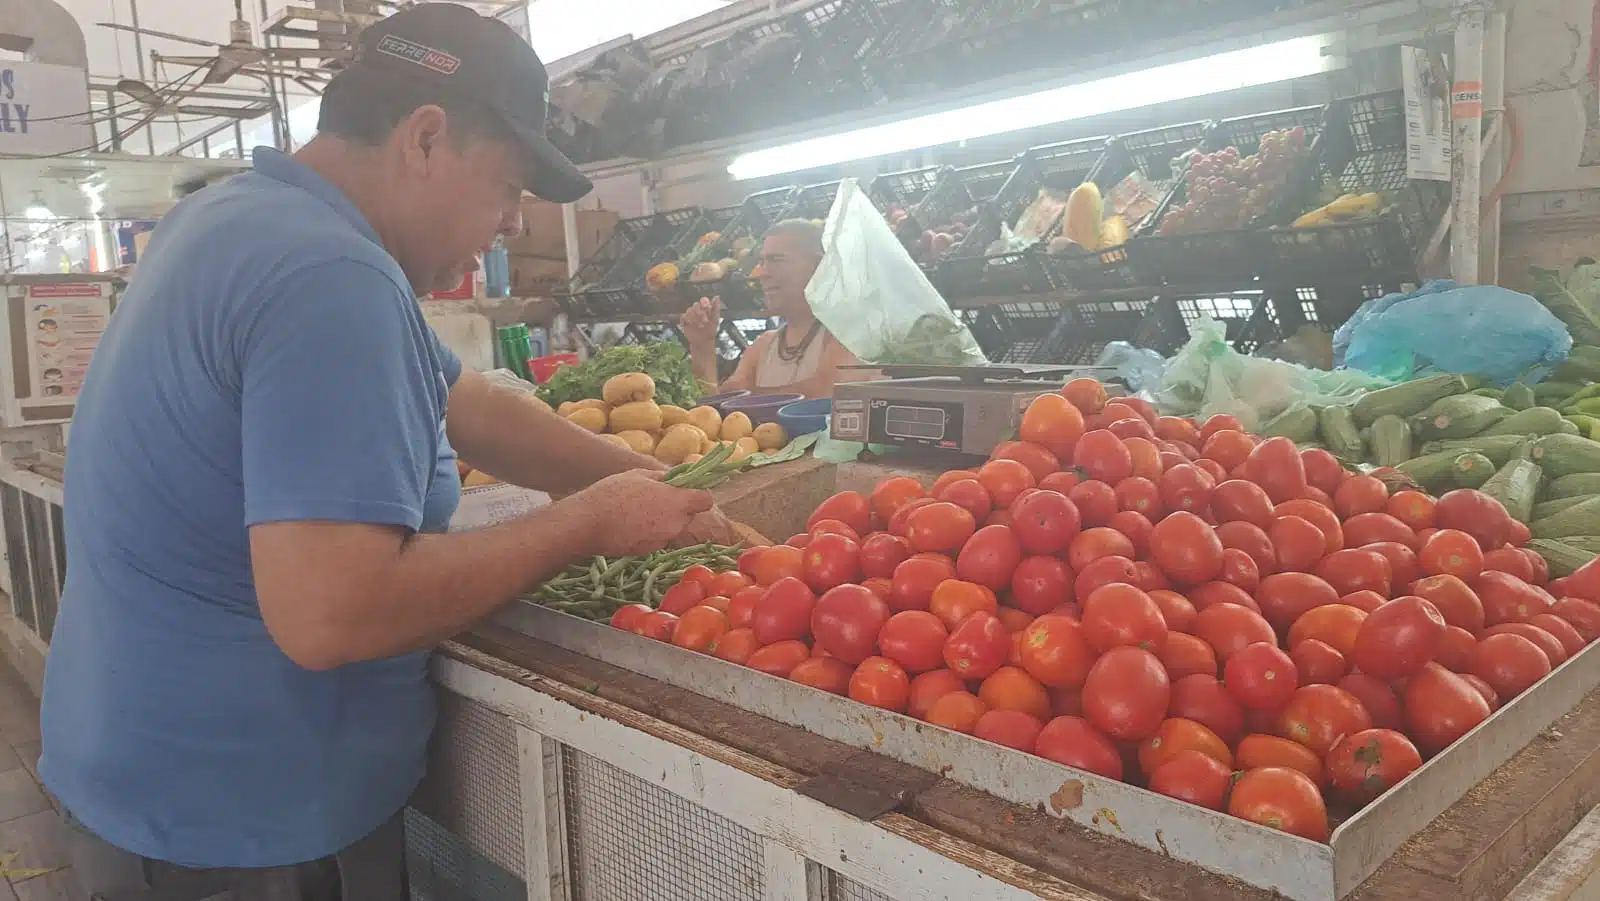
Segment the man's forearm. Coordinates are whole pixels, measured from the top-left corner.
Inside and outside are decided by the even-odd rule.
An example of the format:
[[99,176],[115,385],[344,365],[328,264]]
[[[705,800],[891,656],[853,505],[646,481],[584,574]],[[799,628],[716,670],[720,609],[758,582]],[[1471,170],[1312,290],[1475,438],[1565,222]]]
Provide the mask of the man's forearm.
[[718,367],[718,357],[714,345],[710,347],[691,348],[690,353],[691,365],[696,378],[704,388],[709,389],[707,393],[716,393],[720,387]]

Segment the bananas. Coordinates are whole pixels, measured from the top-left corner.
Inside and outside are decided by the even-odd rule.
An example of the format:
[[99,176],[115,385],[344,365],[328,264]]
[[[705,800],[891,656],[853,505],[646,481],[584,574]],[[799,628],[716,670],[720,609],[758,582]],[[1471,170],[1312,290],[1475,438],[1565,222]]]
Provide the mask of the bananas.
[[1304,228],[1362,220],[1376,217],[1383,210],[1384,198],[1381,193],[1368,193],[1359,195],[1347,194],[1341,196],[1324,206],[1306,213],[1294,221],[1293,228]]

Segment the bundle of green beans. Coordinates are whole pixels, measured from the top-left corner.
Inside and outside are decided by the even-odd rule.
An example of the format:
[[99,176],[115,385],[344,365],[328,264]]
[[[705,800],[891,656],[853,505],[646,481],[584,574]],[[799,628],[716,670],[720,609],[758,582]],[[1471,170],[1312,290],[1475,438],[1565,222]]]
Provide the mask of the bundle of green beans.
[[684,548],[662,551],[639,557],[618,558],[594,557],[589,562],[570,565],[563,573],[540,586],[528,599],[549,608],[595,621],[607,621],[620,606],[642,603],[653,608],[659,605],[665,592],[679,581],[685,571],[695,565],[702,565],[719,572],[734,569],[740,547],[707,543]]
[[731,444],[720,444],[697,461],[678,465],[667,472],[663,479],[665,483],[676,487],[695,489],[709,489],[715,487],[750,464],[750,458],[746,457],[738,461],[729,461],[735,447]]

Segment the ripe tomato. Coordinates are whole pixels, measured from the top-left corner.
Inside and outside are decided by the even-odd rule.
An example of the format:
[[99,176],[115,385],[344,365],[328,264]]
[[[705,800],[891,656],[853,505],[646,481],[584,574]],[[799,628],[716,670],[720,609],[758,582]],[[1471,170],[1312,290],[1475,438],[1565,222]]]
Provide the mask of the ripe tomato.
[[1169,716],[1189,719],[1203,724],[1231,745],[1244,735],[1245,715],[1243,708],[1226,690],[1225,686],[1214,676],[1198,674],[1178,678],[1172,682]]
[[852,666],[832,657],[812,657],[797,664],[789,673],[788,678],[792,681],[836,695],[844,695],[848,690],[853,670]]
[[1208,439],[1218,431],[1230,431],[1243,432],[1243,426],[1238,418],[1228,414],[1214,414],[1205,421],[1201,426],[1200,432],[1202,439]]
[[1005,664],[1013,645],[1011,637],[997,616],[989,612],[979,611],[968,615],[950,634],[943,647],[943,659],[950,669],[963,679],[976,680],[985,678]]
[[1391,601],[1367,616],[1358,634],[1351,661],[1363,671],[1385,679],[1398,679],[1415,674],[1434,658],[1445,633],[1446,623],[1439,611],[1429,602],[1417,596],[1405,596]]
[[845,584],[829,589],[814,604],[811,620],[811,629],[815,643],[834,657],[852,665],[858,664],[876,652],[878,635],[891,615],[888,606],[869,590],[859,585]]
[[1418,555],[1419,562],[1426,573],[1430,575],[1449,574],[1465,580],[1471,580],[1477,577],[1484,567],[1484,554],[1477,542],[1470,534],[1454,529],[1441,529],[1434,532],[1423,545]]
[[803,565],[804,555],[801,549],[784,545],[762,548],[763,553],[753,561],[749,575],[757,585],[768,586],[783,578],[790,577],[803,578]]
[[702,603],[707,596],[706,583],[680,581],[665,592],[658,609],[678,617]]
[[927,491],[919,480],[906,476],[897,476],[882,480],[873,489],[868,499],[871,511],[880,522],[887,523],[901,507],[914,500],[927,496]]
[[1248,593],[1254,592],[1259,586],[1261,579],[1259,568],[1252,556],[1237,548],[1225,548],[1223,554],[1223,569],[1221,573],[1221,580],[1237,586],[1242,590]]
[[[1518,549],[1529,563],[1533,571],[1533,576],[1528,580],[1532,585],[1545,586],[1549,581],[1549,566],[1542,556],[1530,548],[1518,546]],[[1531,541],[1531,531],[1529,538]]]
[[1550,602],[1547,594],[1510,574],[1496,571],[1487,571],[1479,574],[1472,586],[1483,603],[1485,614],[1485,624],[1492,627],[1503,623],[1525,621],[1533,616],[1550,611]]
[[1243,480],[1229,480],[1219,483],[1211,492],[1209,502],[1212,511],[1220,523],[1247,522],[1264,528],[1270,525],[1274,518],[1272,501],[1264,489],[1252,482]]
[[1083,412],[1063,395],[1052,393],[1038,396],[1027,407],[1020,423],[1018,434],[1022,441],[1037,444],[1057,455],[1069,454],[1085,431]]
[[1588,644],[1600,637],[1600,604],[1576,597],[1562,597],[1548,612],[1568,622]]
[[729,629],[728,617],[721,611],[711,606],[697,606],[684,613],[677,623],[671,639],[674,645],[693,651],[703,653],[709,652],[714,645]]
[[920,674],[911,679],[907,710],[908,714],[919,719],[926,719],[928,712],[939,699],[950,693],[964,691],[967,684],[958,676],[947,669],[937,669]]
[[1073,465],[1091,479],[1114,485],[1133,474],[1133,464],[1131,454],[1120,438],[1112,432],[1103,429],[1088,432],[1080,439],[1074,449],[1072,459]]
[[809,638],[812,611],[817,597],[806,584],[798,579],[784,578],[767,588],[760,599],[755,602],[750,625],[761,645],[769,645],[783,641]]
[[1301,773],[1318,785],[1324,784],[1325,773],[1321,758],[1308,748],[1290,740],[1266,734],[1257,733],[1248,735],[1237,745],[1235,756],[1237,770],[1248,772],[1257,769],[1278,767],[1290,769]]
[[[1231,473],[1243,465],[1255,447],[1255,439],[1239,430],[1218,430],[1207,435],[1201,450],[1203,457],[1214,460]],[[1202,435],[1206,434],[1202,428]]]
[[1353,516],[1344,522],[1345,544],[1349,547],[1362,547],[1382,542],[1396,542],[1416,551],[1418,541],[1415,532],[1399,520],[1385,513],[1369,513]]
[[1150,479],[1134,476],[1123,480],[1116,485],[1115,490],[1120,510],[1138,512],[1153,521],[1161,519],[1163,512],[1159,489]]
[[1490,685],[1501,699],[1508,701],[1525,691],[1551,671],[1551,660],[1533,641],[1521,635],[1509,633],[1500,633],[1485,637],[1472,652],[1470,671]]
[[1276,557],[1278,570],[1286,572],[1310,572],[1326,552],[1326,540],[1323,532],[1306,519],[1298,516],[1281,516],[1274,520],[1269,532]]
[[1562,641],[1539,626],[1528,623],[1504,623],[1485,630],[1482,637],[1503,634],[1519,635],[1533,643],[1544,653],[1553,669],[1564,663],[1567,658],[1567,651]]
[[983,586],[951,578],[935,588],[928,609],[952,631],[974,612],[997,613],[998,603],[995,594]]
[[1079,572],[1074,584],[1074,595],[1080,603],[1096,590],[1104,585],[1116,583],[1136,584],[1142,579],[1142,573],[1137,564],[1125,557],[1102,557],[1090,563]]
[[950,470],[940,474],[929,488],[928,493],[929,497],[935,497],[947,486],[953,482],[970,479],[974,480],[978,477],[975,471],[962,469],[960,470]]
[[1212,646],[1221,662],[1226,663],[1235,653],[1252,644],[1259,643],[1274,643],[1277,637],[1268,621],[1259,614],[1242,606],[1231,604],[1217,604],[1200,611],[1195,620],[1194,634]]
[[925,718],[929,723],[958,732],[971,734],[982,716],[989,711],[988,705],[968,691],[963,690],[945,694],[934,702],[927,712]]
[[1184,718],[1168,718],[1160,724],[1155,734],[1141,742],[1138,749],[1138,759],[1141,771],[1148,776],[1176,755],[1185,751],[1198,751],[1229,767],[1233,765],[1233,755],[1228,745],[1212,730],[1199,722]]
[[1287,630],[1311,609],[1338,604],[1340,593],[1323,578],[1303,572],[1280,572],[1263,579],[1255,595],[1264,617],[1278,630]]
[[808,545],[810,540],[821,534],[838,534],[859,541],[861,535],[853,527],[839,520],[825,519],[816,522],[809,530]]
[[991,453],[990,459],[1001,459],[1014,460],[1026,466],[1037,482],[1060,470],[1060,461],[1058,455],[1043,445],[1026,441],[1008,441],[997,445]]
[[1335,589],[1340,596],[1359,591],[1370,590],[1387,597],[1391,591],[1392,569],[1388,559],[1378,552],[1365,548],[1337,550],[1322,559],[1316,567],[1316,574]]
[[811,650],[804,642],[797,640],[785,640],[759,647],[749,654],[746,664],[751,668],[769,675],[785,678],[802,662],[811,658]]
[[1066,563],[1055,557],[1047,556],[1025,557],[1017,566],[1013,573],[1010,589],[1010,602],[1019,609],[1036,616],[1045,614],[1074,598],[1073,587],[1075,576]]
[[1058,615],[1043,615],[1022,631],[1017,647],[1020,665],[1031,676],[1045,686],[1074,688],[1082,686],[1096,658],[1096,654],[1085,636],[1083,627],[1070,617]]
[[1319,641],[1328,645],[1348,659],[1353,654],[1360,629],[1368,614],[1364,611],[1344,603],[1335,603],[1315,607],[1307,611],[1294,621],[1288,632],[1288,644],[1293,647],[1310,640]]
[[1241,550],[1248,554],[1256,564],[1259,574],[1265,576],[1278,571],[1278,565],[1276,551],[1267,533],[1260,527],[1252,523],[1240,521],[1222,523],[1216,529],[1217,534],[1224,547]]
[[848,683],[848,694],[852,699],[868,705],[899,712],[905,711],[909,701],[910,681],[906,672],[895,662],[883,657],[869,657],[856,667]]
[[1011,606],[1000,606],[996,614],[1005,628],[1008,634],[1020,632],[1033,622],[1038,617]]
[[1341,597],[1340,604],[1355,607],[1365,612],[1370,612],[1387,603],[1388,598],[1373,591],[1368,590],[1350,593]]
[[976,530],[976,521],[972,513],[961,507],[949,502],[938,502],[917,508],[909,514],[906,525],[908,539],[913,551],[956,554]]
[[[1105,424],[1104,428],[1122,439],[1126,443],[1132,441],[1140,441],[1146,443],[1153,449],[1155,436],[1153,427],[1147,422],[1141,418],[1121,418]],[[1137,458],[1135,458],[1135,472],[1137,472]],[[1130,454],[1134,451],[1130,446]]]
[[1241,649],[1229,656],[1224,666],[1224,684],[1228,691],[1247,708],[1255,710],[1278,710],[1288,702],[1298,686],[1298,673],[1294,661],[1284,652],[1269,642],[1257,642]]
[[1216,485],[1215,481],[1210,474],[1193,464],[1183,463],[1168,468],[1160,476],[1159,485],[1161,500],[1166,508],[1196,513],[1205,510],[1209,504]]
[[861,574],[867,578],[891,578],[897,566],[911,556],[910,544],[903,538],[886,533],[876,533],[861,543],[858,557]]
[[1218,665],[1215,652],[1210,646],[1197,637],[1183,633],[1171,633],[1158,653],[1158,657],[1172,679],[1180,679],[1190,675],[1201,674],[1214,676],[1218,674]]
[[1107,652],[1093,665],[1084,684],[1083,699],[1085,718],[1108,736],[1119,741],[1138,741],[1153,735],[1166,715],[1170,699],[1171,687],[1169,677],[1156,656],[1143,648],[1117,647]]
[[1433,604],[1449,625],[1459,627],[1473,634],[1481,632],[1485,624],[1485,612],[1483,603],[1475,592],[1458,576],[1450,574],[1440,574],[1419,579],[1411,585],[1411,592]]
[[1390,564],[1392,576],[1391,581],[1392,590],[1403,590],[1423,575],[1415,551],[1405,543],[1387,541],[1365,544],[1362,549],[1374,551],[1384,555]]
[[1014,710],[992,708],[977,720],[972,733],[975,737],[1017,750],[1030,753],[1034,751],[1038,735],[1042,730],[1042,720],[1027,713]]
[[890,534],[903,538],[907,536],[910,514],[921,507],[929,505],[936,502],[935,497],[929,496],[913,500],[900,507],[888,522],[886,529]]
[[1102,384],[1097,380],[1085,377],[1071,379],[1059,392],[1085,415],[1090,415],[1102,412],[1108,401],[1107,394]]
[[1435,525],[1442,529],[1457,529],[1474,536],[1482,550],[1491,551],[1505,544],[1510,533],[1512,520],[1502,504],[1494,498],[1474,489],[1457,489],[1440,497],[1435,509]]
[[1082,626],[1084,636],[1097,651],[1103,653],[1114,647],[1127,646],[1142,647],[1159,653],[1168,638],[1168,628],[1158,605],[1143,591],[1130,584],[1113,583],[1098,588],[1082,601]]
[[985,526],[974,534],[962,548],[957,560],[957,572],[960,578],[984,586],[992,591],[1001,591],[1008,587],[1014,572],[1022,557],[1022,551],[1011,529],[1005,526]]
[[1570,623],[1558,616],[1550,613],[1542,613],[1529,618],[1529,624],[1539,628],[1550,634],[1560,642],[1568,657],[1576,654],[1582,650],[1586,643],[1581,635]]
[[1081,518],[1077,507],[1064,495],[1054,491],[1040,490],[1016,501],[1011,511],[1015,536],[1025,552],[1036,555],[1055,554],[1065,550],[1081,530]]
[[1324,642],[1314,639],[1307,639],[1293,645],[1290,655],[1296,666],[1299,682],[1302,686],[1319,685],[1333,685],[1348,672],[1348,664],[1343,654]]
[[1080,532],[1069,544],[1067,555],[1069,564],[1075,572],[1080,572],[1094,561],[1103,557],[1119,557],[1132,559],[1136,553],[1131,541],[1123,534],[1113,529],[1105,527],[1093,527]]
[[753,584],[752,580],[740,572],[723,572],[715,575],[710,582],[704,584],[707,597],[719,596],[728,597]]
[[935,496],[938,501],[955,504],[971,513],[976,520],[980,521],[986,518],[996,506],[988,489],[975,478],[952,482],[946,486]]
[[835,533],[815,534],[804,552],[803,568],[805,581],[814,591],[822,592],[839,585],[858,581],[861,577],[860,560],[860,545],[854,540],[844,535]]
[[890,594],[888,601],[893,610],[927,610],[935,587],[941,583],[956,577],[955,565],[949,559],[935,555],[918,555],[910,558],[896,566],[892,577]]
[[1087,721],[1075,715],[1055,716],[1037,735],[1034,753],[1049,760],[1115,780],[1121,780],[1125,771],[1121,754],[1114,743]]
[[1253,448],[1244,463],[1247,478],[1261,486],[1276,504],[1303,496],[1308,484],[1305,468],[1298,449],[1292,440],[1283,437],[1267,438]]
[[1453,672],[1462,673],[1471,672],[1471,657],[1479,641],[1473,634],[1459,627],[1450,625],[1446,629],[1433,661]]
[[1358,475],[1342,482],[1333,493],[1334,510],[1341,518],[1346,519],[1362,514],[1384,512],[1389,496],[1388,487],[1379,479],[1370,475]]
[[716,641],[711,651],[715,657],[744,666],[751,655],[759,646],[752,630],[745,628],[736,628],[729,631]]
[[1260,612],[1260,607],[1252,596],[1236,585],[1228,582],[1213,581],[1187,589],[1187,598],[1198,612],[1220,604],[1230,604],[1243,607],[1254,612]]
[[1119,509],[1114,489],[1107,483],[1096,481],[1083,481],[1069,489],[1068,497],[1079,510],[1082,526],[1087,528],[1107,525]]
[[1148,787],[1157,793],[1213,810],[1222,810],[1232,783],[1232,773],[1229,767],[1214,758],[1197,751],[1184,750],[1168,758],[1149,774]]
[[1462,678],[1435,664],[1428,664],[1407,682],[1404,692],[1403,704],[1408,724],[1407,732],[1424,753],[1433,754],[1442,750],[1490,716],[1490,706],[1483,696]]
[[1334,745],[1326,760],[1329,778],[1333,789],[1356,804],[1364,804],[1378,797],[1422,765],[1421,755],[1414,744],[1402,734],[1391,729],[1373,728],[1345,736]]
[[1051,701],[1045,688],[1025,670],[1018,666],[1008,665],[996,670],[982,681],[977,695],[992,709],[1024,712],[1043,722],[1051,717]]
[[1390,497],[1382,510],[1416,531],[1435,527],[1436,509],[1437,503],[1431,496],[1419,491],[1401,491]]
[[633,631],[641,619],[646,615],[653,612],[653,608],[643,604],[630,604],[619,608],[615,611],[609,623],[613,628],[625,631]]
[[1157,605],[1170,632],[1189,632],[1197,615],[1196,607],[1185,596],[1169,590],[1159,589],[1146,592]]
[[1300,451],[1300,456],[1308,484],[1330,495],[1335,491],[1344,480],[1346,473],[1338,458],[1329,451],[1319,448],[1311,448]]
[[1304,745],[1324,757],[1341,737],[1372,728],[1371,716],[1357,697],[1331,684],[1314,684],[1299,688],[1279,714],[1277,734]]
[[1326,842],[1329,832],[1327,812],[1318,785],[1304,774],[1290,768],[1267,767],[1249,771],[1234,784],[1227,811],[1233,816],[1317,842]]
[[1505,572],[1532,584],[1537,584],[1535,567],[1529,560],[1529,555],[1522,548],[1502,547],[1483,555],[1483,570],[1489,570]]
[[1302,498],[1279,503],[1274,509],[1275,517],[1297,516],[1315,526],[1324,537],[1324,554],[1331,554],[1343,548],[1345,543],[1342,527],[1339,519],[1329,506],[1312,499]]
[[837,520],[848,525],[859,534],[865,534],[872,531],[872,508],[868,499],[857,491],[842,491],[823,501],[813,512],[807,521],[806,531],[812,532],[816,523],[825,520]]
[[1369,713],[1375,727],[1393,729],[1404,729],[1404,715],[1394,690],[1382,680],[1366,673],[1353,673],[1339,680],[1336,686],[1355,696]]
[[1501,703],[1498,695],[1490,685],[1478,676],[1470,673],[1456,674],[1480,695],[1487,705],[1491,713],[1499,709]]
[[1023,464],[1014,460],[999,459],[986,462],[978,471],[978,480],[988,491],[996,508],[1007,508],[1023,490],[1036,487],[1036,480],[1030,470]]
[[948,629],[939,618],[928,612],[919,610],[907,610],[891,615],[881,629],[877,637],[880,654],[894,661],[911,673],[920,673],[938,669],[943,665],[943,648],[948,635]]
[[1151,549],[1154,561],[1163,572],[1179,584],[1194,585],[1213,580],[1221,573],[1223,565],[1223,546],[1214,529],[1195,514],[1180,511],[1172,514],[1156,525],[1151,537]]

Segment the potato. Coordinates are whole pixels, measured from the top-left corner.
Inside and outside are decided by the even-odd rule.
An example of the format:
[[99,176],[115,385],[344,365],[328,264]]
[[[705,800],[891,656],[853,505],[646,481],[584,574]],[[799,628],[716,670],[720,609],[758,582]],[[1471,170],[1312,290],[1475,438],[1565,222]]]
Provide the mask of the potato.
[[714,440],[720,437],[722,424],[722,416],[715,408],[707,406],[698,406],[688,412],[688,421],[697,427],[709,438]]
[[683,423],[689,422],[689,411],[674,405],[661,405],[662,423],[663,428]]
[[613,408],[608,417],[611,431],[620,433],[624,431],[635,430],[648,432],[662,427],[663,417],[661,409],[652,401],[640,401],[621,404]]
[[568,421],[596,434],[606,432],[608,420],[607,414],[603,410],[591,408],[582,408],[569,413],[566,417]]
[[702,436],[700,453],[703,455],[709,453],[717,447],[719,442],[709,437]]
[[695,453],[687,456],[682,462],[686,464],[692,464],[700,461],[704,455],[700,453]]
[[619,374],[607,380],[602,387],[602,396],[605,402],[614,406],[634,402],[651,401],[655,394],[655,383],[647,373],[635,372]]
[[744,460],[752,454],[758,452],[759,448],[754,439],[747,436],[733,443],[733,450],[728,458],[728,462],[738,462]]
[[782,448],[789,443],[789,437],[780,424],[775,423],[765,423],[760,426],[756,427],[752,435],[761,451],[774,451]]
[[681,424],[669,428],[654,449],[654,456],[666,464],[675,465],[682,462],[691,454],[700,452],[702,436],[698,429],[688,424]]
[[742,412],[733,412],[722,421],[720,436],[723,441],[736,441],[741,438],[747,437],[753,433],[753,425],[748,416]]
[[647,431],[629,429],[615,432],[615,437],[622,438],[629,448],[640,454],[652,454],[657,442]]

